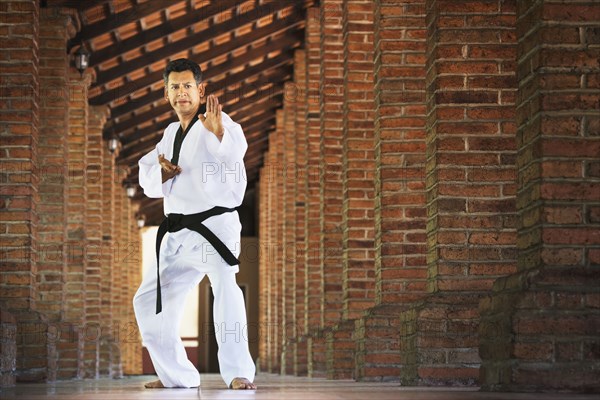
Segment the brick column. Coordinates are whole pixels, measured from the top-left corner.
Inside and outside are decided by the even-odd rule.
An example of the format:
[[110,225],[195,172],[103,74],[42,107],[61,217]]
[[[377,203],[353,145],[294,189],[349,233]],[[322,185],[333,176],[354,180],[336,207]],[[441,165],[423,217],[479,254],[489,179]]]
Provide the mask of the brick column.
[[323,0],[321,4],[321,24],[320,59],[321,63],[320,90],[320,113],[321,187],[320,191],[321,201],[321,249],[320,253],[324,280],[324,306],[322,327],[330,327],[341,318],[343,305],[342,290],[342,237],[342,156],[340,149],[342,148],[343,86],[344,66],[342,32],[342,0]]
[[91,82],[91,76],[86,74],[82,78],[77,70],[71,69],[68,76],[69,100],[69,118],[67,143],[69,164],[67,165],[69,182],[68,189],[67,222],[67,240],[66,244],[67,262],[67,270],[65,288],[66,297],[65,306],[65,320],[75,325],[72,341],[65,343],[65,349],[70,354],[75,349],[77,354],[76,364],[64,368],[65,372],[70,370],[74,376],[84,377],[85,337],[86,330],[85,323],[85,284],[87,261],[86,254],[88,250],[86,232],[86,222],[87,204],[82,200],[87,198],[87,143],[88,113],[87,92]]
[[126,245],[127,239],[124,233],[123,226],[123,211],[128,201],[122,183],[123,179],[127,178],[127,170],[117,168],[114,172],[113,202],[114,206],[113,223],[113,258],[111,282],[112,286],[111,300],[113,313],[113,319],[115,339],[119,345],[119,352],[113,356],[119,361],[113,368],[113,373],[118,377],[123,375],[125,369],[124,365],[126,358],[126,345],[132,332],[137,333],[137,327],[128,323],[124,315],[123,305],[127,300],[123,293],[122,287],[126,284],[123,275],[127,267],[124,262],[124,258],[126,253]]
[[297,336],[296,345],[295,367],[294,374],[301,376],[306,376],[308,372],[307,364],[308,360],[306,333],[307,325],[307,298],[306,293],[307,289],[306,282],[307,278],[306,255],[307,238],[306,233],[306,205],[308,180],[307,171],[307,126],[306,122],[307,116],[307,100],[308,102],[306,83],[306,50],[297,50],[295,54],[294,67],[294,92],[288,94],[294,97],[296,107],[294,136],[295,140],[296,156],[294,176],[296,188],[296,206],[295,210],[296,230],[296,238],[295,242],[296,258],[295,267],[296,277],[294,290],[295,296],[295,321],[294,332]]
[[45,312],[51,322],[55,323],[60,321],[65,299],[64,282],[66,260],[63,254],[66,232],[65,226],[66,190],[68,183],[65,172],[65,167],[68,163],[68,159],[65,128],[68,124],[68,105],[69,97],[67,86],[68,55],[64,50],[72,28],[70,19],[65,15],[61,15],[59,9],[43,9],[40,23],[40,64],[39,71],[41,96],[40,101],[39,182],[40,204],[38,209],[40,222],[39,233],[38,271],[39,293],[38,310]]
[[[118,314],[119,340],[121,344],[121,355],[123,374],[140,374],[142,366],[141,355],[141,340],[134,314],[132,304],[133,297],[141,282],[141,256],[140,235],[135,216],[139,207],[129,199],[123,186],[119,185],[116,191],[118,200],[115,208],[119,218],[117,228],[119,232],[118,245],[118,258],[116,262],[120,264],[118,282],[115,289],[119,294],[116,300],[116,307]],[[121,178],[126,176],[127,172],[123,171]]]
[[272,356],[273,360],[273,369],[279,373],[283,371],[282,359],[283,343],[285,336],[284,286],[284,246],[285,198],[284,193],[285,179],[283,174],[284,170],[284,143],[285,129],[284,111],[280,108],[276,113],[276,129],[272,136],[274,149],[273,156],[273,165],[275,169],[274,194],[272,201],[275,211],[273,223],[274,235],[276,249],[273,276],[271,282],[272,288],[273,322],[275,338]]
[[268,200],[270,191],[268,185],[269,179],[267,161],[267,152],[265,152],[263,165],[260,169],[259,173],[258,188],[259,210],[259,280],[259,353],[257,363],[257,371],[267,371],[270,339],[269,341],[268,326],[269,322],[268,315],[268,303],[269,299],[268,282],[268,277],[270,263],[268,217],[269,213]]
[[356,324],[357,353],[356,358],[356,378],[362,380],[399,380],[414,361],[414,353],[402,353],[400,345],[401,329],[400,313],[413,301],[425,295],[427,278],[425,233],[426,216],[424,182],[425,142],[425,60],[426,42],[425,1],[377,1],[375,12],[375,41],[374,64],[375,92],[375,161],[376,165],[375,234],[376,307],[370,309]]
[[[1,265],[0,280],[0,304],[3,314],[8,315],[7,310],[16,320],[16,356],[3,360],[4,367],[7,361],[15,366],[13,372],[19,381],[31,381],[54,379],[54,369],[51,362],[54,357],[55,345],[48,340],[48,323],[45,315],[37,311],[38,290],[37,277],[37,253],[39,249],[39,168],[38,152],[40,123],[39,106],[39,3],[33,0],[5,1],[0,9],[1,30],[3,38],[0,44],[0,96],[2,107],[0,111],[0,139],[2,155],[0,162],[0,211],[0,261]],[[15,376],[11,374],[7,381],[12,382]]]
[[351,319],[361,316],[361,311],[374,305],[374,217],[374,180],[375,176],[374,145],[374,102],[373,49],[374,35],[373,28],[374,8],[372,0],[349,0],[344,3],[343,22],[344,53],[343,110],[343,207],[342,211],[343,241],[343,284],[344,318]]
[[596,372],[600,365],[598,330],[600,326],[600,317],[597,267],[600,263],[600,208],[598,204],[600,189],[600,140],[600,103],[599,99],[600,79],[598,26],[600,22],[600,5],[582,1],[565,3],[541,0],[517,3],[518,63],[517,73],[518,85],[517,107],[518,177],[517,206],[519,212],[517,244],[518,250],[518,273],[495,282],[493,295],[483,301],[481,306],[482,314],[480,354],[482,358],[481,383],[485,390],[518,391],[550,390],[556,391],[599,392]]
[[102,249],[103,245],[102,238],[103,206],[104,201],[102,188],[103,158],[103,151],[108,152],[102,138],[103,127],[107,119],[109,110],[105,107],[89,107],[88,118],[86,157],[87,166],[85,172],[86,196],[86,216],[85,220],[86,242],[85,289],[85,319],[84,376],[90,378],[99,377],[99,364],[100,340],[102,331],[101,318],[101,297],[102,267]]
[[374,148],[374,126],[373,27],[374,7],[371,1],[352,0],[344,2],[342,17],[343,58],[342,155],[342,260],[343,320],[339,322],[326,334],[327,342],[327,374],[330,379],[353,378],[355,371],[355,318],[360,317],[363,311],[374,305],[375,274],[374,265],[374,177],[375,173]]
[[514,86],[515,64],[515,1],[480,1],[452,2],[427,0],[428,31],[427,87],[428,115],[427,138],[427,177],[428,223],[427,227],[429,291],[436,293],[416,309],[416,315],[407,317],[406,336],[415,334],[417,361],[416,382],[424,384],[474,384],[478,381],[480,360],[478,350],[479,300],[490,290],[495,279],[513,272],[516,264],[515,239],[515,145],[514,102],[516,91]]
[[[320,230],[320,166],[320,107],[319,103],[320,91],[320,12],[319,8],[309,8],[307,12],[307,16],[305,32],[306,62],[307,112],[306,132],[307,140],[306,154],[307,165],[306,174],[307,178],[306,189],[306,228],[305,232],[306,242],[305,252],[306,262],[306,276],[307,342],[308,374],[313,376],[313,354],[318,353],[313,347],[313,339],[314,333],[322,324],[322,296],[324,292],[322,266],[320,262]],[[323,346],[320,351],[324,351]]]
[[129,237],[126,256],[126,269],[125,300],[123,305],[127,321],[128,330],[127,343],[129,347],[128,368],[124,370],[124,373],[138,375],[142,373],[142,349],[141,336],[138,329],[132,304],[133,298],[142,281],[142,251],[140,230],[137,224],[136,216],[139,210],[139,203],[135,203],[131,201],[127,201],[127,218]]
[[114,155],[108,151],[107,142],[102,142],[105,147],[102,154],[101,184],[102,198],[102,235],[100,259],[101,263],[100,278],[100,322],[101,332],[100,343],[99,372],[101,376],[115,376],[114,365],[119,363],[117,356],[119,352],[118,336],[114,335],[115,324],[113,324],[114,306],[112,299],[114,291],[113,280],[114,273],[113,268],[116,264],[117,258],[115,252],[115,233],[114,224],[116,180],[117,174]]
[[296,280],[296,261],[297,257],[296,250],[296,191],[297,186],[296,167],[296,134],[295,130],[296,116],[296,100],[294,96],[295,87],[293,82],[286,82],[284,89],[284,95],[282,145],[282,152],[283,214],[282,238],[283,242],[282,289],[282,306],[283,312],[281,324],[283,336],[282,363],[282,373],[289,374],[294,374],[295,345],[296,339],[295,329],[296,325],[296,300],[295,296]]
[[40,107],[40,190],[40,246],[38,271],[39,293],[39,308],[44,310],[52,324],[52,340],[56,341],[57,353],[54,364],[53,378],[68,378],[76,376],[76,350],[72,353],[63,351],[65,347],[77,347],[73,342],[74,328],[69,322],[64,321],[67,293],[66,289],[68,257],[67,234],[67,218],[69,174],[69,164],[67,139],[69,118],[69,94],[68,85],[69,56],[65,51],[67,41],[75,32],[71,19],[58,8],[46,8],[41,10],[40,33],[40,84],[41,88]]
[[307,280],[306,284],[307,292],[307,330],[312,330],[321,326],[322,316],[322,297],[323,289],[322,270],[319,257],[320,243],[319,233],[320,229],[320,198],[319,187],[320,125],[319,102],[320,92],[319,88],[320,76],[320,8],[311,8],[307,12],[305,45],[307,53],[306,60],[306,81],[308,101],[307,106],[307,122],[306,126],[307,142],[307,186],[306,211],[306,250]]
[[37,159],[39,120],[39,88],[38,71],[39,67],[38,32],[39,9],[36,0],[5,2],[0,10],[0,19],[3,23],[1,29],[5,37],[0,45],[0,65],[2,72],[0,97],[4,106],[0,112],[0,130],[3,157],[0,161],[2,185],[1,189],[2,230],[1,228],[2,264],[2,307],[8,307],[18,310],[34,310],[37,296],[35,252],[37,248],[38,233],[37,208],[38,204],[37,191],[38,182]]

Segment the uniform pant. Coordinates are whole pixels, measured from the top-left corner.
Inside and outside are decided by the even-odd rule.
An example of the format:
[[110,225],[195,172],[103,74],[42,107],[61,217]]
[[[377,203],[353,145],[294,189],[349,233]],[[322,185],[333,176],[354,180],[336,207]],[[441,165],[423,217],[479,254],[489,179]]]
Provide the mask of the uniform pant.
[[215,336],[218,344],[218,358],[221,376],[228,387],[235,377],[244,377],[253,382],[255,373],[255,366],[249,351],[247,339],[246,310],[243,294],[235,279],[238,267],[227,265],[205,240],[190,249],[177,244],[172,238],[164,238],[169,239],[160,254],[162,306],[162,312],[156,315],[156,269],[147,272],[133,300],[135,314],[143,341],[148,350],[159,378],[165,387],[196,387],[200,385],[200,376],[196,368],[187,357],[184,346],[179,336],[179,328],[182,320],[186,296],[207,274],[210,281],[214,298],[214,309]]

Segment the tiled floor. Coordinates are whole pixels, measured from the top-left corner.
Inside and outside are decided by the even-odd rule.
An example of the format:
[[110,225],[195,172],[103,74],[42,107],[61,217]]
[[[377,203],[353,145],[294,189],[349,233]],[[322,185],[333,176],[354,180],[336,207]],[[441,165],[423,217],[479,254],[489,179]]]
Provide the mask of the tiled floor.
[[476,389],[428,388],[401,387],[398,383],[367,383],[348,381],[303,378],[265,374],[258,375],[255,381],[259,387],[257,391],[235,391],[226,389],[219,375],[213,374],[203,374],[201,387],[197,389],[144,389],[143,383],[157,378],[153,376],[137,376],[114,380],[110,379],[67,381],[62,381],[51,384],[22,384],[0,391],[0,399],[34,400],[51,398],[60,399],[103,399],[112,400],[147,399],[159,399],[164,400],[175,399],[234,400],[240,399],[267,400],[405,400],[472,400],[476,399],[499,400],[547,400],[570,399],[577,400],[598,399],[592,395],[548,394],[482,393]]

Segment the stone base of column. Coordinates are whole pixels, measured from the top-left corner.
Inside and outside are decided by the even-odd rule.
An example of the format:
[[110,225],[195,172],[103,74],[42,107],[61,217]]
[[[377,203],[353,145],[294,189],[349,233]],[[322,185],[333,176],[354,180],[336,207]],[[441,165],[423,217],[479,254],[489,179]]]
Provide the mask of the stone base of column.
[[16,348],[17,346],[16,361],[16,368],[15,373],[17,382],[46,382],[56,380],[56,363],[57,355],[55,341],[49,340],[48,321],[45,315],[36,311],[26,310],[12,310],[11,312],[15,318],[17,323]]
[[327,356],[326,329],[317,329],[309,337],[308,343],[309,351],[308,376],[324,378],[327,376]]
[[16,373],[15,375],[17,347],[16,342],[17,330],[16,319],[8,310],[0,309],[0,388],[14,386],[16,382]]
[[401,366],[399,338],[400,326],[400,313],[405,309],[398,305],[381,304],[366,311],[364,315],[356,321],[354,334],[356,346],[354,379],[358,381],[399,381]]
[[[483,295],[479,293],[446,293],[431,295],[415,308],[415,318],[412,322],[408,322],[407,331],[412,330],[411,323],[415,325],[414,349],[416,354],[416,384],[427,386],[472,386],[478,384],[480,363],[478,330],[479,322],[479,303]],[[411,340],[404,340],[405,352],[411,352]]]
[[308,340],[306,336],[300,336],[296,344],[296,356],[295,369],[294,374],[297,376],[308,376]]
[[591,393],[600,393],[600,382],[597,377],[600,366],[600,295],[598,289],[598,273],[588,268],[544,268],[523,272],[498,280],[494,286],[494,293],[481,302],[480,351],[482,359],[481,378],[482,391],[567,391]]
[[353,379],[355,371],[355,356],[356,344],[354,336],[355,328],[355,320],[346,320],[339,323],[326,332],[327,356],[327,379]]

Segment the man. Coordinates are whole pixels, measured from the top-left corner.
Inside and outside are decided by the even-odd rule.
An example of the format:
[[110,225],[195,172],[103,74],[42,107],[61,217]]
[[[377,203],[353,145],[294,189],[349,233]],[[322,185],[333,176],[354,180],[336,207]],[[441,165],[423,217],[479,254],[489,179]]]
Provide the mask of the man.
[[[241,224],[235,207],[241,205],[246,187],[243,159],[247,146],[242,128],[223,112],[216,96],[205,96],[205,87],[199,65],[187,59],[179,59],[169,63],[164,71],[165,97],[177,114],[180,123],[171,123],[166,129],[162,139],[153,150],[139,160],[139,183],[148,197],[164,198],[164,211],[167,218],[160,226],[157,241],[158,273],[147,273],[134,297],[133,304],[143,341],[149,352],[159,380],[146,384],[146,388],[196,387],[200,385],[200,377],[196,368],[188,359],[178,331],[182,317],[185,297],[208,274],[214,297],[214,319],[218,348],[218,357],[221,375],[226,384],[233,389],[257,389],[254,384],[255,366],[249,352],[248,344],[241,332],[246,326],[244,297],[235,279],[239,262]],[[168,230],[166,245],[161,248],[162,237]],[[205,97],[206,113],[201,102]]]

